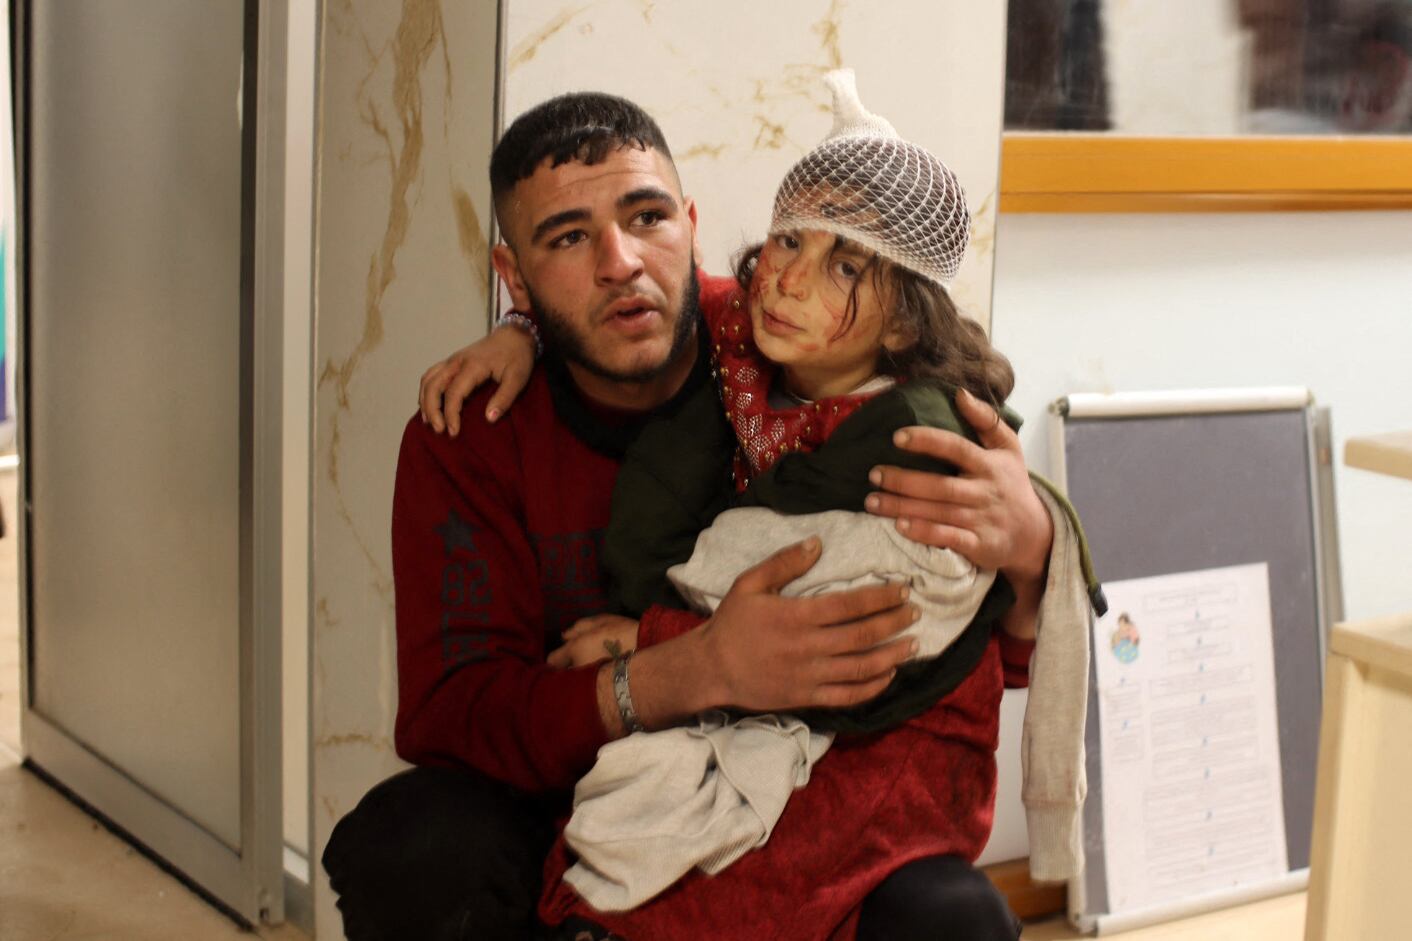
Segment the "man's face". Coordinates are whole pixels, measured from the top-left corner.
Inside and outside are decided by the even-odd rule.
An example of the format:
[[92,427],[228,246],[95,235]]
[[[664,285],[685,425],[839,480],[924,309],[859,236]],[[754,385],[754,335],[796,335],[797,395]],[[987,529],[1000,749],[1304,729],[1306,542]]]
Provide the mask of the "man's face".
[[693,334],[695,289],[695,206],[682,197],[673,166],[657,151],[628,147],[612,151],[605,160],[591,166],[575,161],[550,168],[548,160],[507,194],[502,212],[508,244],[495,248],[494,261],[517,307],[539,312],[551,349],[593,375],[610,382],[641,383],[657,377],[678,359]]

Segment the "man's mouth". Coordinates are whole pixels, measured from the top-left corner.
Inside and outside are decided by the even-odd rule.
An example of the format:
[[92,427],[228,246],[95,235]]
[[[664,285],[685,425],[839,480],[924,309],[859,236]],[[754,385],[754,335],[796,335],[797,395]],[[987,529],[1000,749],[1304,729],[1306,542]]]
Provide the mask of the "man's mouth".
[[616,300],[607,307],[607,314],[611,317],[629,317],[639,316],[644,312],[656,310],[656,305],[647,297],[639,295]]
[[660,316],[660,308],[649,299],[643,296],[636,296],[617,301],[610,305],[606,311],[605,322],[620,327],[628,328],[643,327],[655,321],[656,317]]

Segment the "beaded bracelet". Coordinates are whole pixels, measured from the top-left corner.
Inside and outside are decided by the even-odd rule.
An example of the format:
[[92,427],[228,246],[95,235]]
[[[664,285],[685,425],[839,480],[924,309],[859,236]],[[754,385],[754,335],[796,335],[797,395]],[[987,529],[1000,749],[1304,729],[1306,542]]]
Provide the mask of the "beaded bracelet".
[[543,345],[538,328],[533,319],[518,311],[512,310],[500,315],[496,323],[496,327],[509,325],[520,329],[529,334],[534,343],[536,360],[543,355]]
[[628,665],[635,651],[623,653],[619,644],[615,641],[608,641],[607,646],[614,659],[612,679],[614,694],[623,726],[628,734],[646,731],[635,709],[631,695],[628,677]]

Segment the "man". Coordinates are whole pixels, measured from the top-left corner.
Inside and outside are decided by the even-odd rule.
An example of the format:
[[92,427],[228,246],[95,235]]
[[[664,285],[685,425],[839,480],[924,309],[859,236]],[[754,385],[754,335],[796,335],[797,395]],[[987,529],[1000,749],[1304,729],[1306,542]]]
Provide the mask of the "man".
[[[729,283],[696,277],[696,205],[684,196],[666,144],[654,122],[628,101],[581,93],[554,99],[523,115],[507,131],[491,159],[492,190],[504,240],[492,258],[518,309],[534,310],[546,335],[547,357],[511,411],[499,422],[469,419],[462,435],[447,438],[414,418],[403,439],[392,516],[399,652],[398,752],[418,768],[380,784],[337,826],[324,857],[350,939],[529,937],[541,862],[574,781],[591,766],[598,747],[635,727],[666,728],[713,706],[765,712],[857,704],[881,693],[910,649],[893,638],[913,621],[904,589],[886,584],[810,599],[784,599],[777,592],[818,558],[817,540],[789,548],[742,575],[711,619],[655,607],[640,619],[632,660],[555,670],[545,660],[570,625],[607,607],[597,553],[622,452],[649,417],[671,412],[711,377],[704,342],[697,334],[698,305],[723,303]],[[871,507],[916,540],[956,548],[978,565],[1003,571],[1019,599],[1004,623],[1009,666],[1023,674],[1053,535],[1051,519],[1028,481],[1016,438],[986,406],[965,405],[987,448],[929,429],[912,429],[907,447],[952,462],[964,472],[954,479],[883,467]],[[906,938],[943,920],[963,938],[1015,937],[1018,931],[1001,898],[963,859],[940,857],[892,863],[854,879],[838,919],[864,935]],[[485,389],[470,401],[474,412],[501,407]],[[751,856],[768,861],[774,841]]]

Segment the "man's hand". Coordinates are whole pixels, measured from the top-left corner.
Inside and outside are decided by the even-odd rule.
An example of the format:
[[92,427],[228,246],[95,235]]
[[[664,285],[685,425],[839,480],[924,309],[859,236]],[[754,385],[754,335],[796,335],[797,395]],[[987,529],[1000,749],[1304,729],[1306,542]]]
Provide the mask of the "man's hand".
[[898,665],[916,652],[913,639],[893,639],[919,617],[919,610],[906,602],[907,588],[896,583],[804,598],[783,598],[778,591],[813,566],[822,551],[818,538],[784,549],[740,575],[712,617],[699,628],[705,661],[701,668],[714,684],[708,694],[713,704],[757,711],[779,711],[812,707],[847,707],[872,699],[888,686]]
[[513,325],[502,325],[478,341],[465,347],[428,369],[420,380],[418,403],[422,419],[439,433],[447,429],[453,437],[459,433],[462,403],[473,391],[488,379],[500,383],[488,404],[485,415],[487,421],[494,422],[508,409],[527,383],[534,365],[534,340],[527,332]]
[[928,427],[901,428],[895,439],[899,447],[953,463],[961,472],[955,477],[885,466],[875,467],[869,479],[883,492],[870,494],[865,504],[868,512],[897,519],[897,529],[916,542],[955,550],[978,567],[1002,571],[1014,584],[1038,582],[1044,574],[1053,537],[1052,522],[1028,476],[1018,436],[989,405],[962,391],[956,397],[963,418],[977,430],[982,447],[955,433]]
[[579,620],[562,634],[564,644],[550,653],[547,660],[549,666],[559,669],[569,669],[613,658],[615,649],[622,653],[634,650],[637,644],[638,622],[629,618],[610,614],[600,614]]

